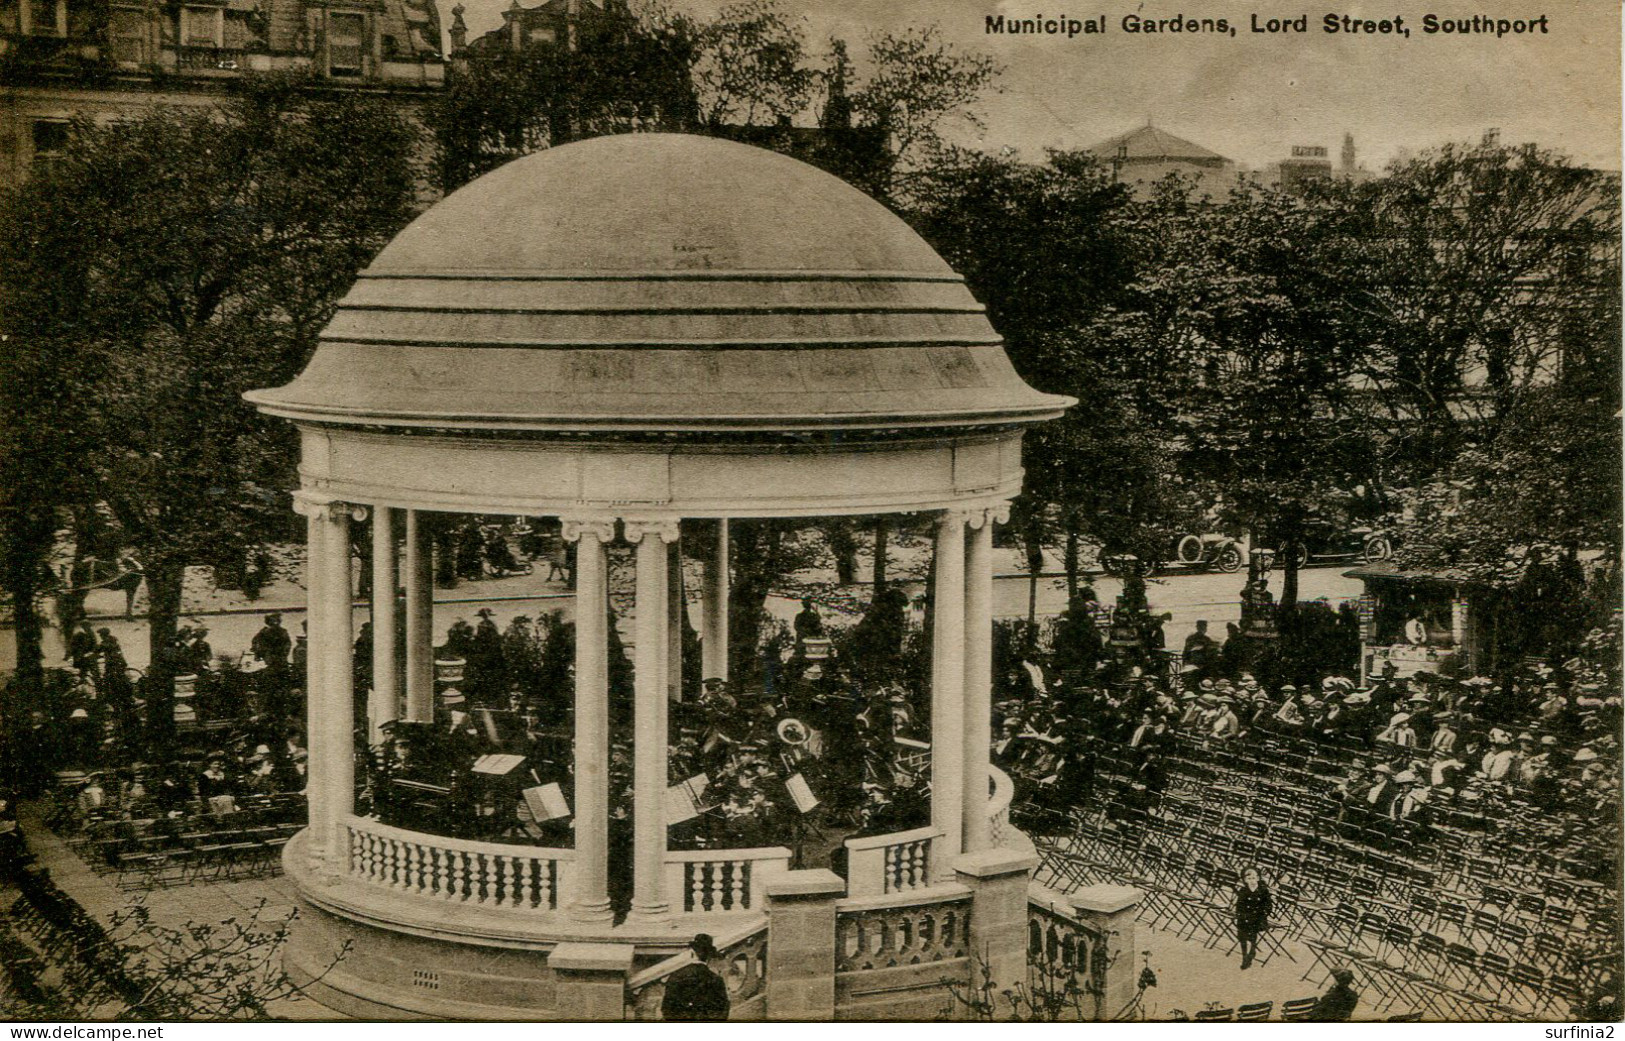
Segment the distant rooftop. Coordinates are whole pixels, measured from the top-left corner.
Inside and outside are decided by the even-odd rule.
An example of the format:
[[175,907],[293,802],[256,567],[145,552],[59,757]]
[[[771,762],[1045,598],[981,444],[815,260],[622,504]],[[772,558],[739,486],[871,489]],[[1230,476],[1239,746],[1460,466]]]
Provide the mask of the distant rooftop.
[[1232,162],[1229,158],[1149,124],[1092,146],[1086,150],[1105,160],[1119,159],[1132,163],[1187,162],[1205,165],[1215,165]]

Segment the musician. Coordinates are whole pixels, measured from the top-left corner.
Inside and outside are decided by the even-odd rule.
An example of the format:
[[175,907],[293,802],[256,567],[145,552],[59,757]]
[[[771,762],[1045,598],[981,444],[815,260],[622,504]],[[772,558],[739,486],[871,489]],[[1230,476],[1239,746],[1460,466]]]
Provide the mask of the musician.
[[250,649],[259,660],[270,667],[288,667],[292,642],[286,630],[281,627],[281,613],[272,612],[266,615],[263,626],[252,639]]
[[795,616],[794,627],[798,648],[809,638],[822,638],[824,634],[824,625],[813,600],[805,597],[802,601],[802,610]]
[[95,666],[98,653],[98,642],[96,634],[87,619],[81,619],[77,626],[68,638],[66,659],[72,662],[74,668],[82,679],[87,677]]

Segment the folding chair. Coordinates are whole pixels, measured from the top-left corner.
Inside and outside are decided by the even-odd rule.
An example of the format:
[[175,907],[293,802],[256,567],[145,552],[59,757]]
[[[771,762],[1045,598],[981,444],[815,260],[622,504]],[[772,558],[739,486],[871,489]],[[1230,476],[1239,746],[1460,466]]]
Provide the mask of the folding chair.
[[1229,1022],[1234,1020],[1236,1010],[1232,1007],[1221,1007],[1217,1008],[1209,1008],[1198,1011],[1193,1017],[1194,1022]]
[[1273,1001],[1259,1002],[1239,1005],[1235,1010],[1235,1022],[1264,1022],[1269,1019],[1274,1007]]
[[1439,905],[1438,923],[1442,926],[1449,926],[1457,940],[1464,940],[1470,935],[1469,912],[1465,905],[1457,902],[1440,900]]
[[1520,991],[1529,1011],[1536,1014],[1541,1011],[1543,998],[1547,994],[1548,980],[1547,975],[1534,965],[1521,961],[1513,961],[1507,973],[1509,992],[1515,990]]
[[1447,943],[1439,934],[1424,931],[1417,934],[1412,946],[1412,964],[1426,972],[1429,978],[1435,978],[1441,975]]
[[1280,1017],[1283,1022],[1304,1022],[1309,1020],[1318,1002],[1318,997],[1311,996],[1303,998],[1287,1000],[1281,1004]]

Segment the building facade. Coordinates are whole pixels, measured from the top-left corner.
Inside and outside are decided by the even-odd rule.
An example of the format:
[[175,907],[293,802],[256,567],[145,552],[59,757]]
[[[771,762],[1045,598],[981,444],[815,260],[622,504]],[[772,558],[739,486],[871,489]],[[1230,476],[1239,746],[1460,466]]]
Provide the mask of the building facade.
[[211,105],[239,78],[249,73],[282,73],[308,76],[314,89],[366,90],[387,97],[415,120],[429,97],[443,85],[440,17],[433,0],[182,0],[0,0],[0,188],[20,184],[37,164],[50,161],[66,147],[70,121],[79,116],[105,121],[163,106],[186,107]]

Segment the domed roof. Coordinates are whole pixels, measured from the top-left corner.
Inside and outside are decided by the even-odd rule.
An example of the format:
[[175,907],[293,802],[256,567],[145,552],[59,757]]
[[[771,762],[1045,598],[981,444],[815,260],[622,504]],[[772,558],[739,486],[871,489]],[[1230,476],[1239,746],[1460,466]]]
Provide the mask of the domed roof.
[[900,219],[877,202],[827,173],[774,152],[713,138],[661,133],[598,138],[550,149],[511,162],[448,196],[419,217],[384,249],[345,296],[304,373],[286,387],[249,393],[248,399],[269,413],[319,423],[568,431],[800,430],[1024,423],[1057,416],[1071,401],[1028,388],[1010,365],[998,337],[959,276]]

